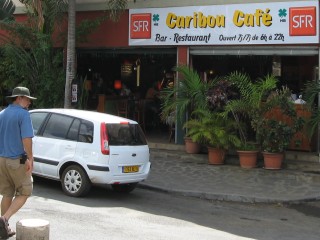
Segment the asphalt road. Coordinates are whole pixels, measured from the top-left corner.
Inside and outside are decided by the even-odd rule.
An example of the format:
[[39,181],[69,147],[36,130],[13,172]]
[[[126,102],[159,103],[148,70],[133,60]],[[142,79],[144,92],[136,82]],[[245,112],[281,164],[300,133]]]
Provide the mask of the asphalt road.
[[299,239],[319,239],[320,219],[320,203],[316,202],[299,205],[292,205],[288,206],[268,204],[251,204],[220,202],[173,195],[142,189],[138,189],[127,195],[113,193],[110,189],[94,188],[86,198],[72,198],[65,195],[62,191],[59,183],[52,181],[35,178],[34,193],[27,203],[10,221],[10,225],[15,229],[15,223],[21,219],[32,218],[44,219],[50,221],[50,240],[69,240],[73,239],[88,240],[123,239],[127,240],[136,239],[156,240],[161,239],[184,240],[241,239],[286,239],[290,240]]

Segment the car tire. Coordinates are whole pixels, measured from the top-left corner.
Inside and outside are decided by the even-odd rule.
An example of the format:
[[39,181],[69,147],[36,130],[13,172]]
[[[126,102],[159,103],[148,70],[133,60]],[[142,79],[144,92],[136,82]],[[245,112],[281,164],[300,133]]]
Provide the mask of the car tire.
[[63,190],[68,196],[77,197],[85,196],[90,191],[91,187],[91,183],[85,171],[79,166],[75,165],[71,165],[64,170],[62,175],[61,182],[62,188]]
[[121,193],[129,193],[133,191],[136,187],[138,183],[130,183],[126,184],[112,184],[111,186],[113,190],[113,191]]

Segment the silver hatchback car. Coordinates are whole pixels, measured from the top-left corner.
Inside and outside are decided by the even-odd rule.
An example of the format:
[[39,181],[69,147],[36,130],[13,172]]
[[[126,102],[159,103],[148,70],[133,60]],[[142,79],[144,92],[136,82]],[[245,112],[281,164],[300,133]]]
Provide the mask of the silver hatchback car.
[[136,121],[131,120],[112,115],[96,112],[72,109],[38,109],[30,111],[35,135],[33,141],[34,163],[33,175],[61,181],[62,188],[65,193],[70,196],[77,197],[86,195],[89,191],[92,185],[110,185],[114,191],[125,192],[131,192],[136,186],[140,182],[147,178],[150,170],[151,164],[149,160],[150,156],[149,148],[142,129]]

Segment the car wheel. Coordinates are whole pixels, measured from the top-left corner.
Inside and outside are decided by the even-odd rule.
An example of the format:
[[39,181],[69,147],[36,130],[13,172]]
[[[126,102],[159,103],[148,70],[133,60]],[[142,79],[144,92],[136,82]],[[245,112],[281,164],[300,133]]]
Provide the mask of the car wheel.
[[83,169],[79,166],[75,165],[72,165],[68,167],[63,171],[61,182],[63,191],[68,195],[74,197],[78,197],[86,195],[90,190],[91,188],[91,183],[87,175]]
[[126,184],[112,184],[111,186],[113,190],[113,191],[123,193],[129,193],[133,191],[136,187],[138,183],[130,183]]

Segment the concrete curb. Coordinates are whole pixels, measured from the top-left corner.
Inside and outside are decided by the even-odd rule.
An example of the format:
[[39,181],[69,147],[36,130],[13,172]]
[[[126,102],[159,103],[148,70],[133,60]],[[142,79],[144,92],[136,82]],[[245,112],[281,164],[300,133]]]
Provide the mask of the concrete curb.
[[214,193],[209,193],[193,191],[185,191],[181,190],[169,189],[144,183],[143,182],[138,184],[138,188],[144,189],[161,192],[173,194],[181,196],[197,198],[208,200],[219,201],[235,202],[250,203],[269,203],[294,204],[315,201],[320,200],[320,194],[316,196],[312,197],[301,198],[293,199],[276,199],[256,197],[253,197],[241,195],[234,195]]
[[[242,202],[245,203],[299,203],[320,200],[320,165],[315,159],[311,160],[304,156],[311,155],[303,153],[293,160],[291,159],[286,161],[283,169],[275,171],[261,169],[263,164],[260,160],[260,166],[254,169],[241,169],[236,155],[229,155],[226,160],[226,164],[221,166],[211,166],[207,164],[207,154],[190,154],[177,150],[168,150],[152,149],[150,153],[153,166],[151,169],[151,174],[147,180],[139,184],[138,187],[145,189],[184,196],[216,201]],[[211,179],[207,186],[206,179]],[[274,190],[272,185],[277,181]]]

